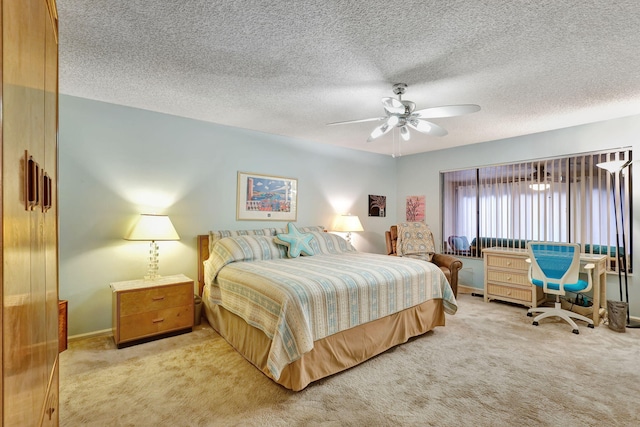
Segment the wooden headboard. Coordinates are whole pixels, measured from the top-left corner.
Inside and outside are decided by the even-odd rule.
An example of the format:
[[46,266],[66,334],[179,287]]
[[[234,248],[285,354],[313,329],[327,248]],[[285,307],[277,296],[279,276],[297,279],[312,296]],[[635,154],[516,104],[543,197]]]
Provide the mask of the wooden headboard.
[[207,260],[209,256],[209,235],[197,235],[197,256],[198,262],[197,269],[198,279],[197,277],[198,283],[199,295],[202,296],[203,289],[204,285],[204,267],[203,262]]

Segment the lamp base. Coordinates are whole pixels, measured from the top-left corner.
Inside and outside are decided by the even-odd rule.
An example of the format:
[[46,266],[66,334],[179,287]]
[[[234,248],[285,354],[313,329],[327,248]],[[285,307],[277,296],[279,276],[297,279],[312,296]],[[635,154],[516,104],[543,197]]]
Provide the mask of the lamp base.
[[149,254],[149,261],[147,275],[143,276],[145,280],[153,280],[157,279],[161,277],[158,273],[159,253],[159,249],[157,244],[155,241],[151,241],[150,245]]
[[634,320],[629,319],[627,322],[626,327],[627,328],[640,328],[640,322],[638,322]]

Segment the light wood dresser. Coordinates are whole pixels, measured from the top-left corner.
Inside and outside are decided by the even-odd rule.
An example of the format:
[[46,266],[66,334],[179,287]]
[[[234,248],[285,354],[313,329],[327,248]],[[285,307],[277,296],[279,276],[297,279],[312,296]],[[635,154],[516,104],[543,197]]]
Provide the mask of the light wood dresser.
[[150,280],[144,279],[111,283],[112,295],[112,308],[113,312],[112,323],[114,341],[118,348],[137,343],[146,340],[177,333],[191,331],[194,323],[194,284],[193,280],[184,275],[173,275]]
[[546,297],[541,288],[532,285],[528,280],[528,271],[529,265],[526,261],[528,255],[526,251],[507,248],[484,248],[483,252],[484,264],[484,298],[485,302],[492,300],[501,300],[523,305],[529,307],[536,307],[545,301]]

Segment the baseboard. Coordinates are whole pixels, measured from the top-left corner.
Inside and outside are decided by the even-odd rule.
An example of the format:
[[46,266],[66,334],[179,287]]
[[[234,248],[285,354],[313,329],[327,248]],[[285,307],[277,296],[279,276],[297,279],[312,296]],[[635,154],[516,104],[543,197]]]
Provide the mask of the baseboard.
[[88,338],[91,338],[103,336],[108,336],[112,335],[112,329],[106,329],[104,330],[96,331],[88,333],[75,335],[68,338],[68,341],[75,341]]
[[461,294],[476,294],[481,295],[485,294],[483,289],[458,284],[458,293]]

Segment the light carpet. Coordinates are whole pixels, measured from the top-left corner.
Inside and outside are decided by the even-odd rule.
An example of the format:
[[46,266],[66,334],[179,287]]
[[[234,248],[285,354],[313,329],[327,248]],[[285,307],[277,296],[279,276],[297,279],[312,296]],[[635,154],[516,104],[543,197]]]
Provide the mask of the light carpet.
[[604,325],[591,329],[580,323],[580,335],[574,335],[567,324],[551,320],[542,321],[539,327],[532,326],[525,308],[497,302],[485,303],[478,297],[460,295],[458,314],[447,317],[447,325],[392,349],[354,368],[314,383],[301,392],[292,392],[274,383],[246,361],[203,321],[193,332],[118,350],[110,337],[97,337],[71,342],[69,349],[60,354],[60,425],[67,426],[394,426],[638,426],[640,420],[640,330],[629,329],[624,333],[616,333]]

